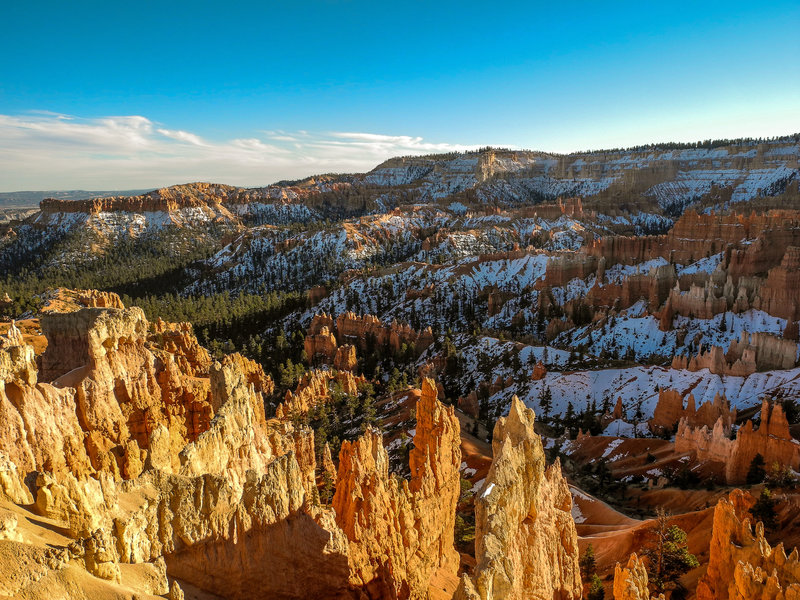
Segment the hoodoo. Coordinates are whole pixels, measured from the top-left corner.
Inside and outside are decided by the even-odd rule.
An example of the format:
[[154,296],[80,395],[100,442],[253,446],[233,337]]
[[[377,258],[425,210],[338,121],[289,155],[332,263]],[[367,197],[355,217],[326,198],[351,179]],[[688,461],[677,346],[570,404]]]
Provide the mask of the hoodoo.
[[558,462],[545,468],[545,458],[540,436],[534,432],[534,413],[514,396],[508,416],[497,420],[492,443],[493,455],[492,464],[475,501],[476,527],[476,564],[473,576],[463,575],[455,598],[467,600],[550,598],[561,600],[577,600],[582,594],[579,565],[577,532],[571,514],[572,498]]

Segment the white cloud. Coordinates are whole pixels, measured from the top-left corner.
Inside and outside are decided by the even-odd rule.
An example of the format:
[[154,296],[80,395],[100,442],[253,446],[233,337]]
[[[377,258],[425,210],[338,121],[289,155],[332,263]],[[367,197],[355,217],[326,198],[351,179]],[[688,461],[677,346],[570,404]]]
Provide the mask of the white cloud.
[[192,132],[163,127],[143,116],[113,116],[89,119],[47,112],[38,112],[25,115],[0,115],[0,191],[43,189],[117,189],[156,187],[192,181],[210,181],[247,186],[263,185],[280,179],[297,178],[324,172],[356,172],[369,170],[379,162],[393,156],[469,150],[478,147],[428,142],[420,137],[386,135],[356,132],[330,132],[317,134],[306,131],[259,131],[252,137],[219,141],[208,140]]

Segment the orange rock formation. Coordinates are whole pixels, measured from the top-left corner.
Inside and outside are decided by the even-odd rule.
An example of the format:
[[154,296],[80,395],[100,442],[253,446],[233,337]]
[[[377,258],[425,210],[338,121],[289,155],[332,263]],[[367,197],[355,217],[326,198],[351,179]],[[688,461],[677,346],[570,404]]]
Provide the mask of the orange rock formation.
[[605,257],[609,264],[633,264],[660,257],[682,264],[686,264],[721,251],[730,245],[736,245],[742,240],[762,239],[769,238],[772,242],[768,248],[762,246],[741,250],[741,256],[735,259],[737,275],[750,275],[765,271],[764,264],[770,259],[780,261],[789,246],[797,246],[800,239],[800,212],[775,210],[760,214],[753,213],[749,216],[740,214],[699,214],[689,209],[680,217],[668,234],[660,236],[618,237],[601,238],[593,243],[588,250],[589,256]]
[[786,417],[780,405],[771,406],[767,399],[762,402],[761,423],[756,430],[749,419],[738,431],[735,440],[730,439],[730,428],[725,426],[722,416],[717,421],[711,431],[705,424],[701,427],[691,427],[685,417],[681,419],[676,436],[675,448],[678,453],[693,452],[698,460],[718,462],[724,465],[725,480],[729,484],[740,484],[745,482],[749,467],[756,454],[761,454],[768,466],[774,463],[796,469],[800,468],[800,444],[791,437]]
[[[615,569],[613,588],[613,596],[614,600],[650,600],[651,597],[648,586],[648,577],[646,568],[643,559],[642,561],[634,552],[629,558],[626,568],[617,563]],[[654,600],[664,600],[663,594],[662,594],[657,597],[653,597]]]
[[[576,253],[565,253],[548,259],[545,277],[535,285],[540,290],[564,286],[574,278],[587,279],[594,275],[594,283],[583,300],[590,306],[623,309],[642,299],[648,301],[648,310],[659,317],[660,328],[665,331],[672,328],[674,314],[706,319],[727,311],[742,312],[754,307],[791,322],[800,320],[800,303],[797,299],[800,281],[800,211],[772,211],[761,214],[699,214],[687,210],[666,235],[630,237],[618,236],[602,238]],[[607,282],[605,275],[607,267],[617,264],[635,265],[652,259],[663,259],[673,263],[654,267],[649,271],[628,275],[619,282]],[[685,265],[718,254],[721,258],[714,272],[698,271],[678,277],[674,264]]]
[[356,350],[354,346],[346,344],[337,349],[336,355],[334,357],[333,364],[334,368],[343,371],[352,371],[356,368],[357,364]]
[[679,391],[672,389],[660,389],[658,399],[653,418],[648,422],[652,431],[671,431],[684,418],[687,425],[694,428],[702,427],[713,428],[718,419],[722,418],[722,425],[729,430],[736,419],[736,409],[731,410],[728,400],[723,396],[716,394],[713,401],[705,402],[697,409],[693,394],[689,394],[686,408],[683,407],[683,397]]
[[329,363],[333,361],[337,353],[337,341],[335,337],[327,326],[322,326],[317,333],[309,333],[305,336],[304,343],[304,349],[309,361],[313,364],[318,360],[322,360],[322,362]]
[[433,343],[433,333],[429,327],[419,333],[407,325],[402,325],[396,322],[386,325],[373,315],[367,315],[359,316],[352,312],[347,312],[339,315],[334,322],[333,318],[326,314],[315,315],[309,327],[307,335],[314,336],[321,334],[326,326],[329,332],[335,331],[336,339],[340,343],[348,343],[363,351],[373,350],[377,348],[386,347],[396,352],[400,350],[403,344],[415,346],[416,353],[420,353]]
[[454,576],[458,568],[458,556],[453,546],[455,510],[460,492],[460,427],[452,408],[443,406],[438,400],[435,381],[425,378],[416,410],[417,425],[413,448],[409,457],[411,472],[410,483],[388,474],[388,457],[379,433],[371,430],[353,443],[344,442],[340,453],[336,492],[332,501],[337,523],[346,534],[353,567],[350,579],[353,585],[365,589],[372,598],[427,598],[432,578],[440,571]]
[[[121,587],[101,592],[110,598],[150,593],[180,595],[179,586],[169,592],[166,574],[225,598],[427,598],[434,581],[455,580],[459,560],[453,546],[455,508],[460,492],[460,432],[453,410],[438,402],[435,382],[426,379],[416,410],[418,425],[410,458],[411,482],[388,475],[388,455],[374,431],[343,447],[333,508],[319,505],[313,432],[265,417],[263,396],[272,386],[258,365],[236,354],[212,363],[186,326],[156,322],[151,326],[137,308],[82,308],[76,312],[47,315],[43,328],[52,337],[42,363],[57,379],[57,385],[40,383],[34,353],[15,326],[0,341],[0,502],[31,504],[43,518],[52,519],[75,539],[74,550],[19,579],[1,591],[40,599],[31,586],[43,579],[55,595],[69,595],[64,586],[99,586],[86,578]],[[324,395],[332,378],[342,377],[343,387],[357,389],[351,372],[311,372],[293,395],[298,401]],[[4,528],[19,557],[38,552],[16,535],[16,522],[10,516]],[[126,587],[129,566],[152,573],[152,587]],[[81,584],[60,579],[68,560],[79,567]],[[322,469],[334,469],[327,451]],[[36,473],[31,489],[22,483]]]
[[493,459],[489,472],[475,500],[476,528],[476,565],[471,576],[463,575],[455,598],[468,600],[499,598],[513,599],[530,598],[579,599],[582,593],[578,561],[577,533],[571,514],[572,498],[558,462],[546,468],[541,438],[534,432],[534,414],[514,396],[508,417],[497,420],[492,443]]
[[698,600],[748,600],[752,599],[775,600],[787,600],[791,598],[800,598],[800,560],[795,548],[788,557],[781,543],[773,549],[764,538],[763,524],[757,523],[754,531],[747,511],[755,502],[749,494],[735,489],[728,498],[722,497],[715,508],[708,567],[706,573],[698,584],[697,595]]
[[364,381],[363,376],[354,377],[350,371],[333,371],[313,369],[303,375],[294,391],[287,391],[283,402],[276,409],[276,417],[280,419],[287,419],[295,415],[305,414],[321,402],[326,402],[330,400],[330,385],[337,382],[345,394],[354,395],[358,393],[358,384]]
[[[72,313],[51,314],[44,319],[44,333],[52,335],[42,363],[58,378],[54,384],[40,382],[32,349],[13,326],[0,344],[0,500],[28,505],[74,539],[63,559],[40,561],[36,542],[16,540],[8,551],[36,566],[0,589],[16,597],[66,597],[85,586],[108,598],[169,593],[166,572],[210,592],[240,599],[263,597],[305,598],[309,595],[353,598],[346,538],[335,522],[332,510],[317,507],[313,432],[265,418],[263,396],[272,384],[258,365],[236,354],[212,364],[186,326],[156,323],[151,328],[138,308],[85,308]],[[156,583],[130,588],[126,576],[134,567]],[[112,582],[117,588],[103,587],[102,581]],[[173,585],[173,598],[181,592]]]

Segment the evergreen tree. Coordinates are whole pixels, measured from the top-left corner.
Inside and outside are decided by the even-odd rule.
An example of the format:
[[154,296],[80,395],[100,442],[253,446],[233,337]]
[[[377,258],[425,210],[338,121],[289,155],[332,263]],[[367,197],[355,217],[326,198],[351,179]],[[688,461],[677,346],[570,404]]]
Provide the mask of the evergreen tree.
[[792,398],[787,398],[782,401],[782,405],[787,421],[790,425],[796,423],[800,420],[800,406],[796,400]]
[[511,362],[511,368],[516,375],[522,370],[522,364],[519,356],[519,352],[515,351],[512,351]]
[[755,505],[749,511],[757,521],[761,521],[766,529],[773,532],[777,527],[778,523],[775,508],[777,501],[773,498],[770,490],[765,487],[762,491]]
[[751,462],[746,478],[746,482],[750,485],[755,485],[763,482],[766,476],[765,463],[763,456],[759,453],[757,453]]
[[678,580],[680,576],[699,565],[696,557],[687,550],[687,535],[685,531],[674,525],[670,526],[668,517],[664,509],[658,508],[656,526],[651,532],[653,543],[645,549],[643,553],[648,559],[648,575],[650,580],[654,585],[657,591],[661,592]]
[[575,413],[573,405],[570,400],[568,403],[563,422],[565,428],[570,429],[574,428],[575,424]]
[[540,392],[539,405],[542,410],[543,421],[548,420],[550,412],[552,408],[552,395],[551,391],[548,386],[544,385],[541,394]]
[[587,581],[596,573],[596,559],[594,550],[592,544],[589,544],[581,557],[579,562],[582,580]]
[[320,491],[320,499],[322,503],[329,504],[333,497],[335,490],[335,483],[332,474],[326,470],[323,470],[322,477],[322,488]]
[[602,581],[596,573],[591,576],[589,583],[589,587],[587,593],[587,600],[605,600],[605,592],[603,586]]

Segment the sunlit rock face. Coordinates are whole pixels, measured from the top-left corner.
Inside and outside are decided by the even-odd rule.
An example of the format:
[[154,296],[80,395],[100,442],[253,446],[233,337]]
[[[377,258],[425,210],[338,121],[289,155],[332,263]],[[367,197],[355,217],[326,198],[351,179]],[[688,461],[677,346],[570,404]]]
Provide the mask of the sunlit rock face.
[[[624,568],[618,562],[615,568],[613,587],[613,596],[614,600],[650,600],[651,597],[648,586],[648,577],[646,567],[643,560],[634,553],[629,557],[627,564]],[[656,597],[652,597],[656,600],[664,600],[663,594]]]
[[[78,306],[45,315],[41,326],[49,342],[38,373],[33,350],[13,326],[0,343],[0,497],[15,504],[29,504],[44,518],[63,524],[61,530],[74,541],[62,558],[38,558],[37,542],[9,516],[6,538],[16,545],[10,550],[41,565],[3,590],[16,597],[42,598],[68,594],[65,589],[101,586],[108,598],[129,597],[132,592],[167,594],[166,572],[210,592],[233,598],[287,597],[304,598],[309,594],[350,597],[347,539],[335,524],[332,511],[316,507],[315,466],[313,432],[265,418],[263,394],[271,392],[272,382],[254,362],[235,354],[213,363],[185,325],[147,322],[140,308]],[[143,587],[128,580],[130,570],[151,572],[156,583]],[[107,589],[86,578],[112,582],[120,589]],[[39,383],[42,372],[56,378],[52,383]]]
[[[426,379],[416,408],[417,424],[408,482],[388,474],[388,457],[380,435],[372,430],[342,448],[333,506],[320,506],[316,483],[317,469],[313,431],[265,416],[264,395],[273,391],[272,383],[257,364],[237,354],[212,362],[185,326],[158,322],[149,324],[140,309],[78,307],[48,315],[42,326],[49,343],[41,362],[57,375],[53,383],[39,383],[35,355],[14,326],[0,342],[0,412],[0,502],[31,505],[38,514],[59,523],[74,542],[62,558],[48,559],[27,579],[16,579],[9,591],[33,599],[49,597],[44,591],[104,582],[108,598],[129,597],[131,593],[181,594],[179,586],[167,586],[167,574],[224,598],[428,598],[434,578],[455,580],[459,562],[453,543],[455,511],[460,491],[460,428],[453,409],[438,402],[436,382]],[[291,401],[308,405],[323,399],[329,382],[337,378],[353,394],[358,383],[349,371],[319,372],[302,381]],[[1,513],[2,535],[20,555],[38,551],[19,529],[16,515]],[[131,569],[148,572],[147,589],[129,579]],[[321,468],[331,474],[335,469],[328,449]],[[73,579],[63,577],[69,559],[74,573]],[[40,590],[34,583],[43,579],[54,583]]]
[[782,543],[773,548],[765,539],[763,526],[760,522],[753,528],[748,511],[755,501],[748,493],[736,489],[726,498],[721,498],[715,508],[708,568],[706,573],[697,586],[697,600],[743,600],[756,598],[766,600],[787,600],[800,597],[800,561],[796,548],[787,556]]
[[539,598],[576,599],[581,597],[582,591],[578,560],[577,532],[571,515],[572,499],[558,462],[546,468],[541,438],[534,431],[534,414],[515,397],[508,416],[497,421],[492,442],[493,458],[489,472],[475,502],[476,526],[476,565],[473,576],[463,576],[455,597],[472,600]]
[[460,427],[452,407],[446,407],[438,401],[435,381],[425,378],[416,410],[417,426],[410,458],[411,481],[404,481],[388,474],[389,461],[379,433],[370,430],[353,443],[344,442],[341,449],[336,490],[333,502],[337,522],[350,541],[351,584],[364,588],[371,598],[427,598],[432,579],[440,570],[454,577],[458,568],[458,556],[453,545],[455,510],[460,490]]

